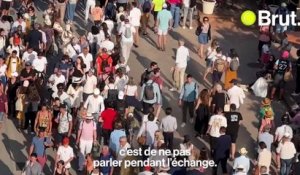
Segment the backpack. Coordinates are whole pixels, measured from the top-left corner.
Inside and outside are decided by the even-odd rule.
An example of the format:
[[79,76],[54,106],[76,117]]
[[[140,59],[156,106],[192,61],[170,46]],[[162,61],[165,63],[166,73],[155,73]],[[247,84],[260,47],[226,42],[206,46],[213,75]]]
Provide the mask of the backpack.
[[146,83],[144,89],[144,96],[146,100],[153,100],[155,97],[154,91],[154,87],[153,85],[154,81],[150,82],[152,83]]
[[117,100],[118,98],[118,92],[119,94],[118,89],[110,89],[109,85],[108,87],[109,87],[107,94],[107,100],[111,102],[113,102]]
[[197,1],[195,0],[190,0],[190,6],[188,7],[192,8],[196,6],[197,5]]
[[130,38],[132,37],[131,25],[130,27],[126,27],[125,29],[125,33],[124,34],[125,38],[129,39]]
[[105,14],[106,17],[110,19],[115,20],[116,18],[116,13],[117,15],[116,10],[116,6],[112,3],[108,3],[106,7]]
[[233,71],[237,71],[239,67],[239,61],[235,58],[231,60],[230,63],[230,70]]
[[108,62],[108,58],[106,58],[100,57],[102,61],[100,67],[101,67],[101,71],[104,72],[108,72],[108,70],[110,66]]
[[142,9],[144,13],[149,13],[151,10],[151,2],[149,0],[145,0],[144,5],[143,3]]
[[219,72],[223,72],[225,67],[224,61],[220,58],[216,59],[216,70]]

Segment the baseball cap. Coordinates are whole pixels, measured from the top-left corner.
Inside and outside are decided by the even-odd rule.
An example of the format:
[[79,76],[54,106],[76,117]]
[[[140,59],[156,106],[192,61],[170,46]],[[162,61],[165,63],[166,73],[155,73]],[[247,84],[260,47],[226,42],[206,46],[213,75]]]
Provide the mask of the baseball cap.
[[65,137],[62,142],[63,145],[68,145],[69,143],[70,142],[68,137]]

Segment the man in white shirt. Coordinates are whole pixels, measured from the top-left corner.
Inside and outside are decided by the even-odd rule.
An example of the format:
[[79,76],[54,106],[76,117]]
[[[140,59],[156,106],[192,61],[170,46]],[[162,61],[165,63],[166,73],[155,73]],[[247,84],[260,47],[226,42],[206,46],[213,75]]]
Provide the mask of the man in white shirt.
[[72,60],[74,62],[76,61],[77,57],[79,54],[80,52],[81,54],[81,48],[79,44],[77,43],[79,42],[77,38],[73,38],[71,43],[68,44],[66,49],[66,53],[65,54],[69,56]]
[[55,92],[53,92],[52,97],[53,99],[58,98],[59,98],[61,104],[65,104],[69,107],[71,107],[71,102],[70,97],[64,90],[64,85],[63,83],[59,83],[57,86],[57,89],[59,89]]
[[12,24],[12,33],[17,31],[18,26],[21,26],[22,28],[22,32],[25,33],[26,31],[26,23],[23,19],[23,16],[19,15],[17,20]]
[[24,52],[22,58],[23,64],[27,63],[25,62],[30,62],[32,64],[34,59],[38,58],[37,57],[37,52],[32,49],[33,48],[28,48],[27,51]]
[[216,145],[217,138],[220,137],[220,128],[223,127],[227,128],[227,120],[225,116],[223,114],[223,110],[224,109],[221,108],[217,109],[217,114],[211,116],[209,120],[209,124],[208,128],[207,133],[210,137],[210,144],[211,152],[213,153],[214,150]]
[[87,109],[87,112],[92,114],[93,118],[94,116],[95,121],[97,121],[100,115],[104,110],[105,108],[104,103],[104,99],[100,94],[100,90],[97,88],[95,88],[93,92],[93,95],[90,95],[87,99],[84,104],[84,108]]
[[52,90],[53,92],[57,92],[58,88],[57,90],[57,86],[60,82],[61,83],[65,84],[66,79],[65,78],[63,74],[62,76],[62,72],[59,68],[58,71],[54,74],[53,74],[50,76],[48,82],[49,80],[49,86]]
[[284,117],[282,119],[282,124],[279,128],[278,126],[275,132],[275,139],[273,140],[280,142],[281,142],[282,139],[285,133],[289,133],[289,139],[292,139],[293,137],[293,132],[292,128],[288,125],[289,123],[289,119]]
[[248,150],[247,152],[246,148],[242,147],[244,148],[241,148],[239,152],[240,154],[240,156],[236,158],[235,159],[233,165],[233,169],[236,170],[237,170],[240,165],[244,166],[243,167],[243,171],[247,173],[248,173],[250,169],[250,160],[247,156]]
[[134,41],[133,36],[135,35],[136,31],[134,27],[130,24],[128,19],[126,19],[125,22],[125,26],[123,27],[121,27],[119,35],[121,35],[121,43],[120,41],[121,47],[121,53],[125,60],[126,65],[129,59],[132,47]]
[[112,53],[112,52],[114,48],[114,43],[110,40],[110,36],[108,35],[106,35],[105,38],[105,40],[101,42],[100,46],[100,50],[101,49],[105,48],[106,49],[108,53]]
[[121,138],[120,136],[119,143],[120,141],[119,146],[120,147],[116,149],[118,150],[117,152],[117,160],[122,160],[126,157],[126,153],[127,149],[131,148],[131,145],[128,143],[127,138],[126,136],[122,136]]
[[93,62],[93,57],[91,53],[89,53],[89,49],[90,48],[87,47],[83,48],[83,52],[80,54],[78,55],[82,57],[83,61],[86,66],[86,72],[92,68]]
[[37,58],[34,59],[32,63],[33,69],[34,69],[39,73],[44,73],[44,74],[46,73],[47,61],[46,57],[44,56],[40,53],[39,54],[37,57]]
[[180,92],[182,87],[183,87],[184,81],[185,72],[187,65],[188,60],[189,62],[189,52],[188,48],[184,46],[184,42],[183,40],[179,40],[178,45],[179,43],[179,48],[177,49],[176,54],[175,66],[176,67],[172,68],[174,72],[173,81],[173,86],[175,86],[171,88],[170,91],[176,91],[176,90]]
[[94,74],[95,71],[92,67],[92,70],[91,68],[86,76],[84,76],[83,96],[83,101],[87,101],[85,100],[89,97],[88,96],[92,95],[95,88],[96,88],[97,82],[97,78]]
[[167,116],[163,118],[162,118],[160,126],[160,128],[163,132],[164,139],[167,149],[173,150],[173,144],[174,132],[176,131],[177,127],[177,119],[171,115],[172,113],[172,108],[168,107],[169,108],[166,108],[165,112]]
[[58,147],[58,149],[56,155],[55,165],[58,163],[56,162],[62,161],[64,162],[64,166],[67,172],[64,173],[68,174],[70,167],[71,169],[71,165],[70,163],[74,158],[75,157],[73,149],[70,145],[69,147],[69,138],[67,137],[65,137],[62,142],[62,145]]
[[227,93],[230,101],[230,104],[235,104],[237,109],[239,109],[240,105],[244,103],[244,101],[245,97],[246,97],[244,92],[243,89],[238,86],[237,85],[238,81],[235,79],[234,79],[229,83],[233,83],[233,85],[230,89],[229,88]]
[[135,31],[134,38],[134,46],[137,47],[138,47],[139,39],[139,34],[138,30],[139,31],[141,16],[142,15],[141,11],[137,6],[136,2],[132,2],[131,5],[132,3],[132,8],[130,12],[129,13],[129,17],[131,25],[134,27],[136,32]]

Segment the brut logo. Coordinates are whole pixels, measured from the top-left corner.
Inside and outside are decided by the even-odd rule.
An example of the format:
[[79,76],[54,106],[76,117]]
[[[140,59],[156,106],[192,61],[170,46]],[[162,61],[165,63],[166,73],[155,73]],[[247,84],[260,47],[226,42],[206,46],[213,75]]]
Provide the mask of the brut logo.
[[259,11],[258,12],[258,25],[260,26],[264,26],[269,25],[274,26],[277,24],[281,25],[282,26],[288,26],[293,25],[291,26],[296,26],[300,25],[300,23],[297,23],[296,20],[297,14],[293,11],[289,14],[282,15],[274,14],[273,14],[269,11],[265,10],[261,10]]

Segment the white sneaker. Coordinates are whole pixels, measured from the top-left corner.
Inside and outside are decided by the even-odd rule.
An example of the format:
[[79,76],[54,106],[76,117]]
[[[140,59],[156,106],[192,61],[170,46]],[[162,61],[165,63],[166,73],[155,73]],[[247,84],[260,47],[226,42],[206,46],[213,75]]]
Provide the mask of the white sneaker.
[[182,123],[181,126],[182,128],[185,127],[186,123]]
[[173,88],[168,89],[171,91],[176,91],[177,89],[173,87]]
[[186,26],[183,26],[182,29],[186,29]]
[[191,30],[194,28],[191,26],[188,28]]
[[194,120],[193,119],[192,117],[190,120],[191,125],[192,124]]

